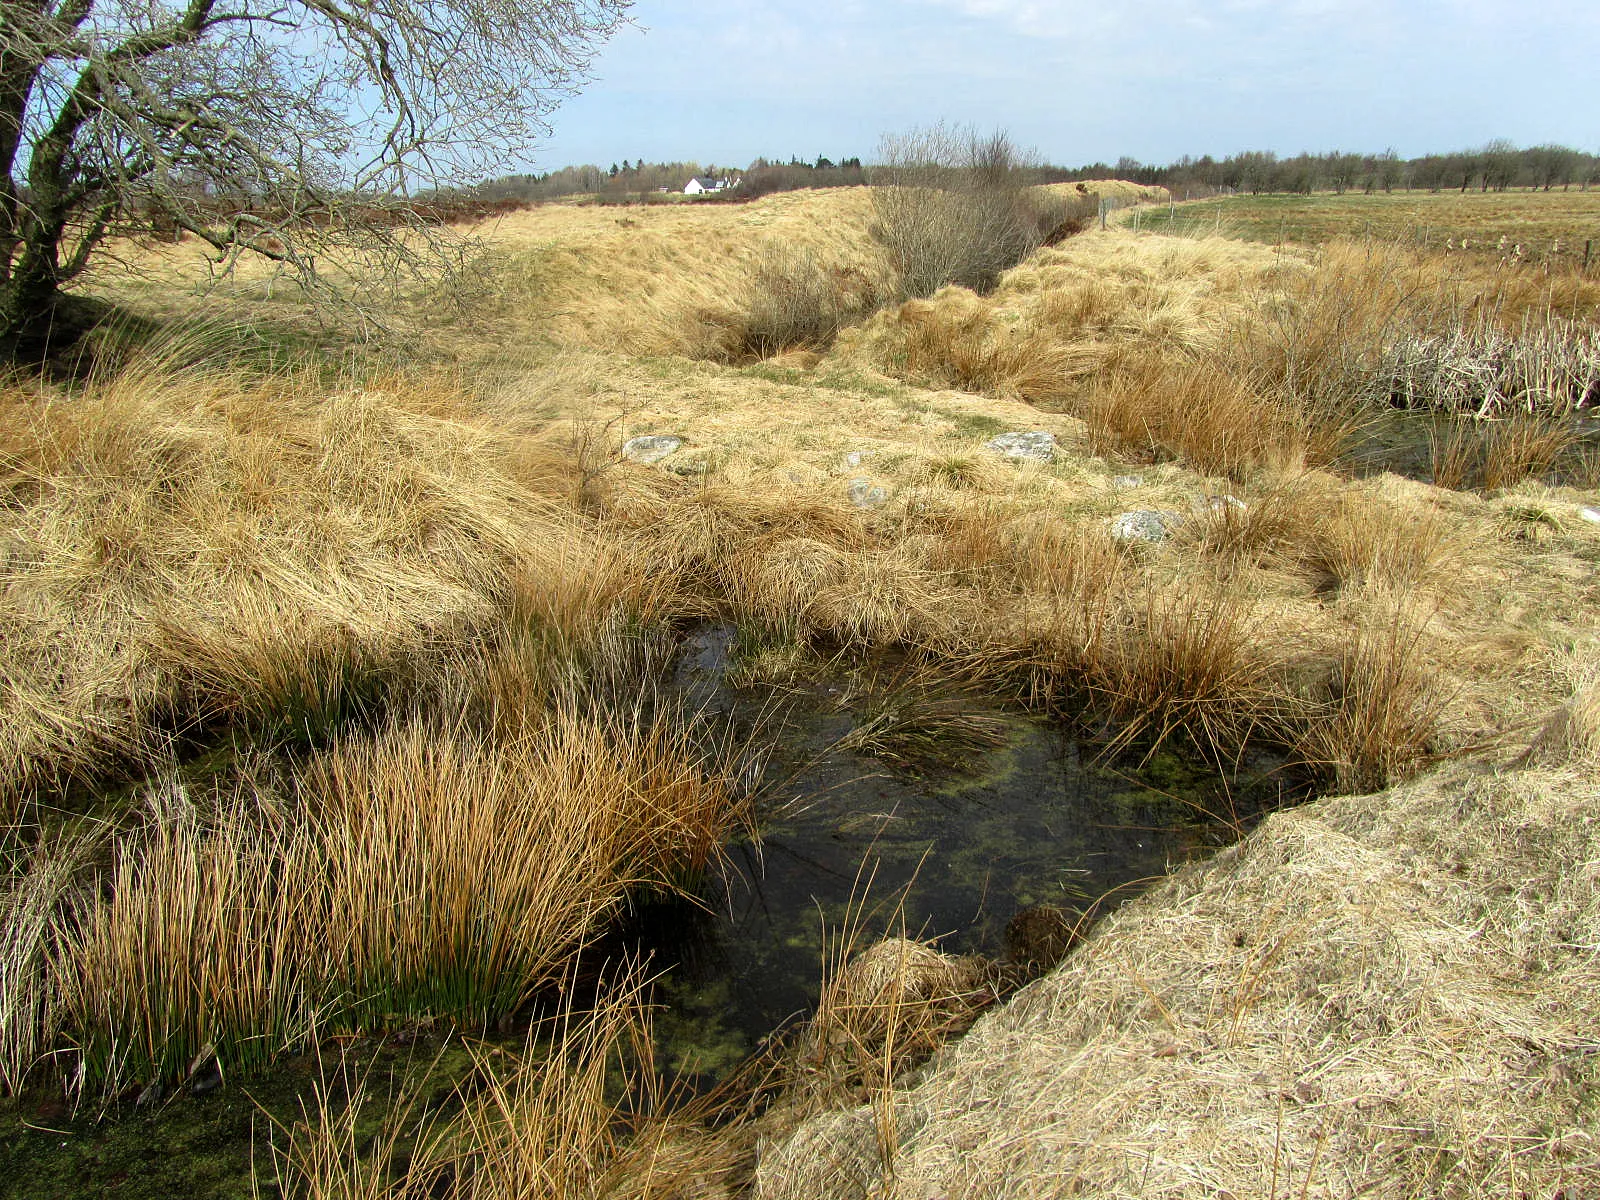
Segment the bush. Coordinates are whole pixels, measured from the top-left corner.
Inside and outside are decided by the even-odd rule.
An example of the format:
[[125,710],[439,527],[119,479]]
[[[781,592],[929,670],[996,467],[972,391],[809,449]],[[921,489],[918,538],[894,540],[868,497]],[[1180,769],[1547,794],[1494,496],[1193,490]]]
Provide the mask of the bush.
[[885,249],[896,272],[903,297],[926,297],[953,282],[983,294],[994,288],[1001,274],[1045,243],[1056,241],[1086,224],[1092,197],[1072,202],[1029,187],[1029,165],[1002,132],[980,137],[974,130],[937,126],[884,140],[881,166],[871,176],[875,222],[872,233]]
[[841,329],[860,320],[877,308],[882,298],[879,282],[857,268],[823,262],[807,251],[790,251],[774,243],[763,252],[746,284],[734,315],[728,319],[716,357],[736,363],[759,360],[794,349],[827,350]]

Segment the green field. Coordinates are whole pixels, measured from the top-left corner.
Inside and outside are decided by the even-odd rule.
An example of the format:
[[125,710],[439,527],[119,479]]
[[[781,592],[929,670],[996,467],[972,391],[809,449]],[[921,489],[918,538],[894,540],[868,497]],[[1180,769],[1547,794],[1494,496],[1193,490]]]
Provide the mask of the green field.
[[1521,245],[1523,260],[1581,266],[1586,242],[1600,242],[1600,190],[1553,192],[1400,192],[1389,194],[1240,195],[1174,203],[1169,209],[1143,209],[1124,215],[1124,220],[1144,230],[1214,232],[1258,242],[1310,245],[1354,237],[1404,242],[1435,250],[1465,249],[1471,253],[1510,258]]

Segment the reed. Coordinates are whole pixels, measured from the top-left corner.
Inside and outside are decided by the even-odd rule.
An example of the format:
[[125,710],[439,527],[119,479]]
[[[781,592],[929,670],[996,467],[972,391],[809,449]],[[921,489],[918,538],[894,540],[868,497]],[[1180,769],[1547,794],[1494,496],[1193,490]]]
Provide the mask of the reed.
[[1341,648],[1327,684],[1327,693],[1302,717],[1303,731],[1297,752],[1304,761],[1326,775],[1340,792],[1378,790],[1409,777],[1426,758],[1441,732],[1440,716],[1449,698],[1429,669],[1424,652],[1426,622],[1407,604],[1397,600],[1370,604],[1359,616]]
[[317,1082],[298,1122],[278,1130],[271,1157],[272,1180],[285,1200],[393,1200],[422,1195],[459,1200],[563,1200],[607,1193],[638,1152],[624,1141],[630,1105],[653,1085],[643,978],[635,969],[600,990],[593,1006],[569,1008],[557,1017],[532,1023],[521,1056],[494,1049],[473,1049],[473,1070],[467,1083],[456,1088],[454,1116],[424,1108],[415,1094],[389,1107],[370,1136],[362,1132],[368,1085],[342,1064],[334,1079]]
[[144,834],[123,839],[98,884],[83,890],[54,939],[53,985],[60,994],[61,1035],[77,1047],[84,1095],[181,1080],[215,1057],[224,1072],[252,1069],[327,1032],[383,1029],[396,1020],[446,1019],[466,1029],[484,1029],[552,986],[633,887],[668,887],[705,866],[739,818],[731,765],[708,764],[680,721],[588,715],[568,703],[520,741],[492,743],[476,732],[407,718],[312,755],[279,795],[259,782],[231,797],[198,797],[175,787],[154,798]]

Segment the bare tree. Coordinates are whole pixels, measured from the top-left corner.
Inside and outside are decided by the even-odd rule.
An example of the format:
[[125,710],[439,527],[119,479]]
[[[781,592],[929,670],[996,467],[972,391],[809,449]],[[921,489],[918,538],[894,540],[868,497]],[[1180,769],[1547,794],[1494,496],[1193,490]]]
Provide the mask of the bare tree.
[[506,159],[546,133],[552,109],[584,81],[595,49],[620,25],[632,0],[0,0],[0,358],[38,353],[53,328],[71,317],[62,286],[82,272],[108,234],[133,227],[188,231],[208,244],[215,270],[227,273],[245,253],[265,256],[312,290],[326,286],[329,262],[353,255],[361,272],[414,265],[426,244],[404,228],[418,210],[406,200],[427,187],[504,169]]

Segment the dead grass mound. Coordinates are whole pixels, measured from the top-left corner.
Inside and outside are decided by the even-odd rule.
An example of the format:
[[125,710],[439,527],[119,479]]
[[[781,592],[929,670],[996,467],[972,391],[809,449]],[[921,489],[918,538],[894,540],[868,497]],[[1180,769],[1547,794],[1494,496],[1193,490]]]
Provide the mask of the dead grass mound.
[[264,725],[274,734],[306,737],[360,710],[389,687],[413,682],[488,627],[518,615],[582,641],[603,624],[606,612],[645,579],[618,542],[606,547],[569,507],[577,467],[570,455],[533,456],[493,428],[461,390],[440,379],[397,378],[378,388],[340,391],[297,379],[247,381],[224,375],[156,369],[130,373],[73,398],[17,389],[2,397],[0,477],[14,499],[0,518],[7,560],[0,578],[0,622],[7,650],[5,686],[0,693],[0,813],[41,787],[87,778],[148,755],[172,729],[233,723]]
[[832,1180],[851,1176],[882,1196],[1484,1196],[1586,1194],[1600,1182],[1592,1130],[1600,972],[1592,949],[1600,933],[1600,789],[1591,772],[1566,769],[1499,773],[1461,768],[1388,793],[1328,801],[1272,817],[1238,847],[1180,875],[1110,920],[1061,970],[982,1022],[917,1084],[895,1094],[891,1113],[864,1108],[811,1126],[761,1174],[761,1197],[837,1196]]

